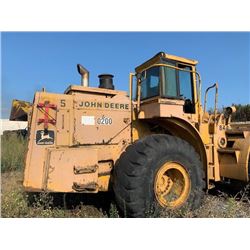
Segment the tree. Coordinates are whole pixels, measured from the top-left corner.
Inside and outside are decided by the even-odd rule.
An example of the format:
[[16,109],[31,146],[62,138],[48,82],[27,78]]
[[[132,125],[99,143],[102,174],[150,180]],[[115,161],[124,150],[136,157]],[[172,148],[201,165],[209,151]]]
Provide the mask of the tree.
[[243,122],[250,121],[250,104],[244,105],[238,104],[234,104],[232,105],[236,107],[236,111],[232,116],[232,121],[235,122]]

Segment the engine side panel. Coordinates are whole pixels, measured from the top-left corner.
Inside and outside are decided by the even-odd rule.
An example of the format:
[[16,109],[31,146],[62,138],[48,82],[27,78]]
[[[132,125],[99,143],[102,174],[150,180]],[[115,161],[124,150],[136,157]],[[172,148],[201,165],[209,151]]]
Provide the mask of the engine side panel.
[[[87,192],[107,191],[109,184],[110,172],[115,162],[121,153],[131,141],[131,123],[129,99],[124,93],[120,94],[115,90],[113,95],[91,93],[91,87],[87,93],[56,94],[44,92],[36,92],[34,100],[31,118],[28,148],[25,165],[24,184],[25,190],[34,191],[48,190],[54,192],[75,192],[83,190]],[[88,173],[82,173],[83,169],[87,169],[91,166],[95,166],[95,171]],[[88,187],[89,183],[93,184],[90,189]],[[80,169],[80,175],[77,169]],[[74,184],[76,188],[72,188]],[[87,187],[86,191],[83,187]]]

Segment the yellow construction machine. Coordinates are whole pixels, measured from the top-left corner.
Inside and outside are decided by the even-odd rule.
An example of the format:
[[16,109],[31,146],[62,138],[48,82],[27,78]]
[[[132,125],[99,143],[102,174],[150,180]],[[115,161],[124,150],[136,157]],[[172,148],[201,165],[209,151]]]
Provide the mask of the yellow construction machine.
[[[250,128],[231,127],[231,115],[235,110],[234,106],[226,108],[222,114],[217,111],[218,83],[214,84],[206,90],[204,106],[201,105],[201,78],[196,69],[197,61],[160,52],[152,58],[135,68],[135,73],[130,73],[129,80],[129,94],[124,91],[114,90],[113,75],[107,74],[99,75],[100,83],[99,88],[89,87],[89,73],[82,65],[77,65],[78,70],[82,77],[81,85],[70,85],[63,94],[49,93],[44,91],[36,92],[29,118],[29,140],[25,166],[24,185],[26,191],[33,192],[94,193],[113,190],[119,209],[129,217],[144,217],[149,209],[155,211],[160,207],[171,209],[178,209],[184,206],[194,209],[200,206],[205,191],[213,187],[215,182],[234,179],[245,183],[249,182],[250,168]],[[213,87],[215,91],[215,99],[214,112],[210,115],[206,110],[207,94]]]

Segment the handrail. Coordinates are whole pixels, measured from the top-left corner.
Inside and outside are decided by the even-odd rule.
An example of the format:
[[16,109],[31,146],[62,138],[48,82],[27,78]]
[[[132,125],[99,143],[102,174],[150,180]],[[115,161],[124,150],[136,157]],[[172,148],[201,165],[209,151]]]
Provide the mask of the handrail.
[[213,88],[216,87],[216,91],[215,102],[215,112],[217,108],[218,91],[218,83],[216,83],[212,85],[207,88],[205,92],[204,108],[204,113],[206,112],[207,98],[208,91]]

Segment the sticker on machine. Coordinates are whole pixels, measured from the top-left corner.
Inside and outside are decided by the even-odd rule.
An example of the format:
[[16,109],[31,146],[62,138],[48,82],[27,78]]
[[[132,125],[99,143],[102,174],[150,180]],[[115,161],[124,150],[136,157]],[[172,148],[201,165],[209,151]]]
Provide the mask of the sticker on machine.
[[36,144],[39,145],[53,145],[54,143],[54,131],[50,130],[44,131],[46,130],[38,130],[36,133]]
[[86,125],[95,125],[95,117],[93,116],[82,116],[81,119],[81,124]]

